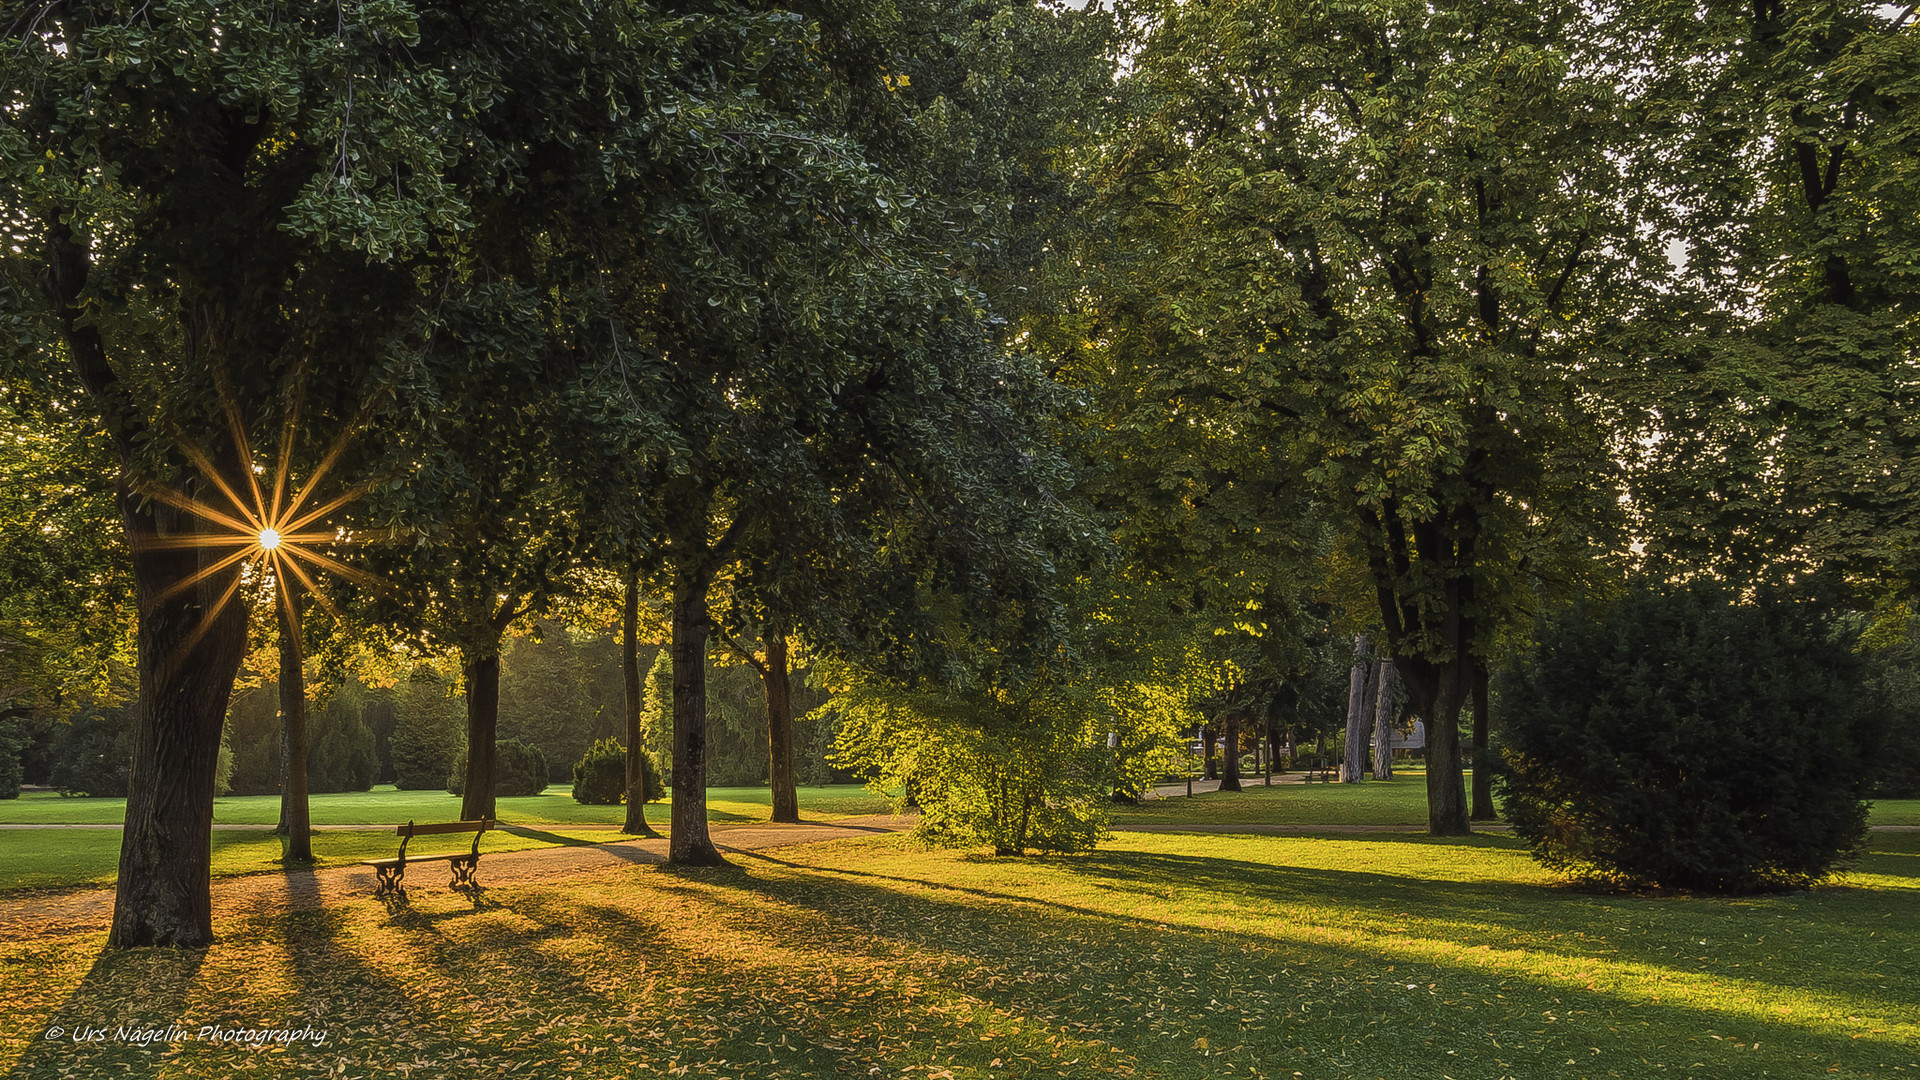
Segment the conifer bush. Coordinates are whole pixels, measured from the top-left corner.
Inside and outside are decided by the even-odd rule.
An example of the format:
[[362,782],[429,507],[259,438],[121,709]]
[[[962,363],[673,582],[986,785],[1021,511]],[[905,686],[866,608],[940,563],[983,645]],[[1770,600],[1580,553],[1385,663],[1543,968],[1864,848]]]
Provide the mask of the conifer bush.
[[[549,783],[547,762],[543,751],[537,746],[520,739],[500,740],[496,745],[494,777],[494,793],[496,797],[536,795],[541,793]],[[463,750],[459,755],[447,779],[447,792],[457,795],[464,795],[464,784],[468,761],[467,751]]]
[[[626,749],[618,739],[607,738],[593,744],[573,768],[574,783],[572,795],[579,803],[599,805],[617,805],[625,802],[627,793],[625,770]],[[641,753],[641,772],[642,802],[652,802],[664,796],[665,789],[649,754]]]
[[1858,847],[1865,834],[1868,767],[1877,741],[1878,711],[1868,708],[1852,632],[1830,607],[1783,593],[1742,602],[1712,582],[1681,586],[1642,584],[1607,608],[1577,607],[1542,628],[1535,651],[1504,689],[1504,811],[1537,858],[1548,867],[1623,885],[1742,892],[1806,885],[1824,877]]

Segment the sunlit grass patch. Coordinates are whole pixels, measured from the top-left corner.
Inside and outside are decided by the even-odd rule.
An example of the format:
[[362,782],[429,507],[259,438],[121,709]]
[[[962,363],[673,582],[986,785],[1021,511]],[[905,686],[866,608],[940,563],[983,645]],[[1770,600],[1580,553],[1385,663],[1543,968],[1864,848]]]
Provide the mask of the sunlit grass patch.
[[[441,790],[403,791],[386,784],[367,792],[316,794],[309,798],[313,824],[370,824],[458,820],[462,799]],[[49,792],[29,792],[14,800],[0,800],[0,823],[114,824],[124,820],[124,798],[68,798]],[[496,814],[504,822],[532,825],[571,824],[623,824],[625,807],[585,805],[572,800],[570,786],[555,784],[539,795],[498,798]],[[887,812],[891,803],[859,786],[840,785],[798,788],[803,818],[818,820]],[[709,817],[715,821],[767,821],[771,804],[767,787],[716,787],[708,790]],[[216,824],[273,824],[279,820],[279,795],[222,797],[215,801]],[[670,799],[647,805],[648,821],[663,824],[670,814]]]
[[[164,1053],[168,1075],[528,1075],[763,1077],[1393,1077],[1900,1076],[1920,1068],[1915,950],[1920,944],[1919,837],[1884,834],[1842,887],[1739,900],[1601,895],[1561,887],[1505,836],[1441,842],[1417,836],[1234,837],[1129,834],[1089,856],[1020,861],[922,849],[898,836],[735,856],[740,870],[685,873],[633,867],[550,885],[487,889],[479,903],[433,888],[396,915],[369,901],[242,922],[205,954],[98,954],[99,937],[0,950],[10,977],[0,1065],[29,1077],[149,1072]],[[163,1049],[39,1041],[47,1023],[95,1025],[122,1017],[186,1028],[215,1023],[322,1027],[326,1044],[253,1051],[188,1041]]]

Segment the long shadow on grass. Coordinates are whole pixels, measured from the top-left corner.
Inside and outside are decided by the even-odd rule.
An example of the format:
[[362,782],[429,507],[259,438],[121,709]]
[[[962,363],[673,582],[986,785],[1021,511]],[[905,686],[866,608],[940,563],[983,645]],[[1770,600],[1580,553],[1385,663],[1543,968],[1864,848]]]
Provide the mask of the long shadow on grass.
[[[166,1041],[144,1043],[120,1037],[122,1028],[132,1031],[164,1030],[184,1019],[191,996],[207,956],[207,949],[174,949],[104,950],[63,1003],[47,1020],[48,1026],[31,1032],[31,1041],[11,1077],[26,1078],[108,1075],[149,1068],[169,1047]],[[62,1029],[56,1038],[52,1026]]]
[[[941,889],[941,882],[798,867],[799,875],[726,884],[741,891],[724,920],[735,928],[768,926],[769,904],[813,910],[835,929],[815,936],[815,944],[852,942],[869,956],[914,958],[937,967],[931,976],[954,989],[1063,1032],[1104,1039],[1145,1059],[1200,1068],[1187,1048],[1202,1036],[1217,1050],[1241,1044],[1257,1068],[1331,1057],[1368,1075],[1427,1074],[1439,1066],[1456,1075],[1479,1075],[1465,1060],[1505,1060],[1521,1076],[1557,1075],[1567,1057],[1644,1075],[1639,1058],[1674,1065],[1731,1063],[1713,1076],[1748,1077],[1765,1068],[1805,1073],[1814,1058],[1866,1067],[1899,1053],[1890,1047],[1745,1015],[1744,1001],[1731,1011],[1649,1002],[1638,995],[1672,992],[1644,978],[1625,995],[1502,967],[1498,958],[1462,953],[1458,962],[1411,959],[1386,941],[1329,944],[1325,935],[1281,937],[1153,923],[1152,919],[1047,902],[1039,919],[1033,898],[981,889]],[[1766,1049],[1732,1059],[1735,1041],[1759,1041]],[[900,885],[932,886],[929,891],[904,892]]]
[[[1288,867],[1207,856],[1105,851],[1047,861],[1045,865],[1094,882],[1104,890],[1162,899],[1221,901],[1256,916],[1265,907],[1275,918],[1345,933],[1358,926],[1380,935],[1377,944],[1362,951],[1391,963],[1406,951],[1380,931],[1403,925],[1413,938],[1437,938],[1464,948],[1486,948],[1609,964],[1639,964],[1691,979],[1704,973],[1772,986],[1788,993],[1818,992],[1902,1016],[1919,987],[1908,973],[1889,973],[1885,958],[1898,952],[1898,936],[1912,936],[1916,918],[1886,920],[1882,906],[1920,911],[1903,893],[1892,906],[1886,893],[1867,895],[1875,927],[1866,927],[1861,904],[1847,894],[1771,899],[1776,908],[1755,910],[1721,901],[1691,903],[1581,894],[1563,889],[1513,884],[1435,880],[1362,871]],[[960,892],[979,898],[1137,926],[1159,925],[1151,900],[1127,914],[933,880],[835,868],[829,873],[878,882]],[[1749,966],[1760,948],[1744,938],[1786,938],[1766,968]],[[820,870],[755,853],[753,857],[811,874]],[[1248,949],[1272,948],[1278,939],[1256,936],[1242,941]],[[1877,930],[1871,942],[1860,931]]]

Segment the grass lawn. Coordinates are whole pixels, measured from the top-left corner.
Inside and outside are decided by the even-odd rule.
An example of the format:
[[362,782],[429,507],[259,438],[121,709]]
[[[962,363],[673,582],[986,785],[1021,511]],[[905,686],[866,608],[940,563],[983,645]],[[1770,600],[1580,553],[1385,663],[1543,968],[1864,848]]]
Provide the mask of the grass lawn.
[[[1320,783],[1261,786],[1258,775],[1247,781],[1242,793],[1205,793],[1146,802],[1136,807],[1114,807],[1113,824],[1301,825],[1334,824],[1426,826],[1427,816],[1424,770],[1401,768],[1393,779],[1356,784]],[[1871,825],[1920,825],[1920,800],[1880,800],[1873,805],[1869,819]]]
[[[461,799],[444,791],[401,791],[385,784],[367,792],[310,795],[310,812],[314,824],[398,824],[411,820],[424,822],[458,820]],[[498,798],[496,813],[501,822],[526,825],[623,824],[624,806],[588,806],[572,800],[570,786],[555,784],[538,796]],[[116,824],[124,820],[124,799],[70,798],[47,792],[29,792],[14,800],[0,801],[0,823]],[[798,788],[803,819],[826,820],[889,811],[889,801],[855,785]],[[716,822],[766,821],[770,812],[770,795],[766,786],[709,788],[708,795],[709,820]],[[215,801],[216,824],[274,824],[279,818],[279,795],[223,797]],[[664,823],[669,817],[669,800],[648,805],[648,822]]]
[[[121,838],[119,830],[47,830],[0,830],[0,893],[12,889],[112,884],[116,877]],[[521,834],[497,830],[482,838],[482,853],[616,839],[623,835],[602,829],[567,829],[568,825],[623,822],[623,807],[585,806],[572,800],[569,787],[551,786],[542,795],[499,799],[497,814],[511,826],[534,826]],[[460,799],[444,792],[400,791],[385,786],[370,792],[312,796],[311,811],[315,824],[386,823],[456,820]],[[124,817],[124,799],[71,799],[41,792],[0,803],[0,822],[65,823],[117,823]],[[268,832],[214,830],[213,871],[216,876],[276,871],[282,852],[282,840]],[[317,866],[348,864],[394,855],[398,839],[387,829],[377,832],[316,832],[312,839]],[[856,786],[800,787],[801,814],[805,820],[829,820],[890,810],[890,802]],[[767,788],[710,788],[709,819],[715,822],[766,821],[770,812]],[[239,824],[272,824],[278,817],[278,795],[217,799],[216,822]],[[409,853],[422,855],[468,849],[472,836],[426,836],[409,844]],[[648,821],[664,827],[670,812],[666,802],[648,806]]]
[[[584,1076],[991,1078],[1112,1077],[1727,1078],[1920,1076],[1920,836],[1885,833],[1843,887],[1739,900],[1598,895],[1555,886],[1507,836],[1441,841],[1401,834],[1303,837],[1128,834],[1091,855],[1026,861],[922,850],[900,836],[864,839],[737,857],[738,870],[689,872],[627,867],[560,883],[488,889],[479,902],[429,889],[396,914],[370,900],[227,925],[213,948],[102,954],[102,934],[0,945],[0,1070],[22,1078],[163,1073],[169,1077]],[[198,1038],[204,1027],[325,1031],[323,1043],[254,1049]],[[115,1030],[175,1026],[183,1037],[150,1046],[115,1038]],[[75,1043],[71,1031],[106,1028],[101,1040]]]

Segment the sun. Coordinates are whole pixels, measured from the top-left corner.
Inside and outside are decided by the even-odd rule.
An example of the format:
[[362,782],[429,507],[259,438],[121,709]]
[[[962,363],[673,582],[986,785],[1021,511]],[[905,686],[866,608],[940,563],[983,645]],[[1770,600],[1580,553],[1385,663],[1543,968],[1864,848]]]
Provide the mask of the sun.
[[[242,563],[249,563],[262,575],[271,575],[278,603],[291,614],[296,583],[338,619],[339,613],[314,581],[314,575],[328,575],[379,589],[380,580],[323,552],[318,548],[355,542],[344,530],[326,526],[324,518],[372,490],[372,482],[360,484],[314,506],[315,496],[344,453],[359,423],[347,424],[310,475],[296,488],[291,488],[291,455],[297,431],[298,408],[290,410],[281,436],[277,464],[270,474],[258,463],[237,409],[226,401],[226,412],[246,485],[238,491],[207,453],[185,437],[179,440],[180,448],[226,505],[221,507],[156,484],[143,489],[148,495],[190,513],[219,529],[194,535],[143,539],[143,545],[162,548],[234,549],[173,585],[155,599],[160,602]],[[181,648],[187,653],[238,593],[245,575],[236,573],[218,602],[204,612],[198,627]]]

